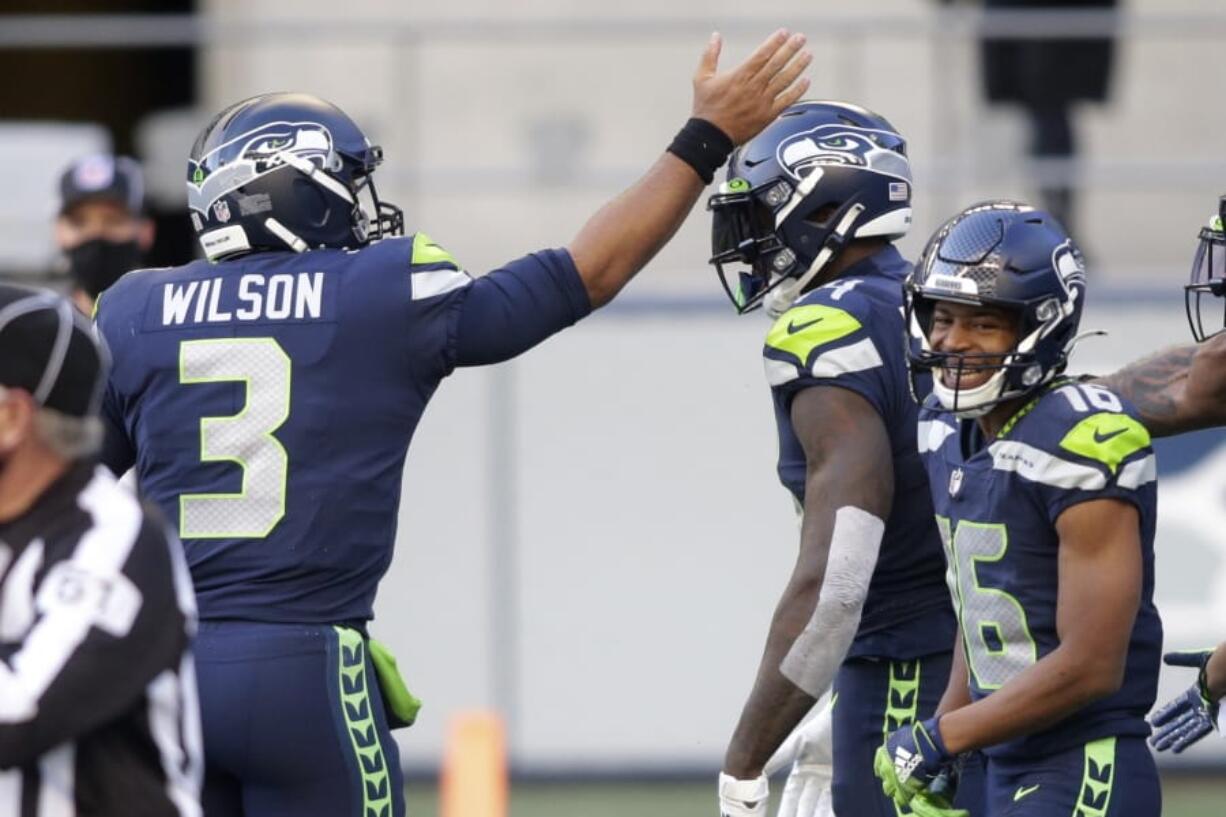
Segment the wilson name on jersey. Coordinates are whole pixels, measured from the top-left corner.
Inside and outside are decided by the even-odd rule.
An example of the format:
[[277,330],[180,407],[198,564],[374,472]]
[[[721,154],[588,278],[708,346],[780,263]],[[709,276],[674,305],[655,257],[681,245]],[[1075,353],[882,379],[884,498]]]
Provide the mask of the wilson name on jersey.
[[953,642],[955,621],[944,584],[940,540],[932,519],[932,508],[924,469],[916,451],[915,426],[918,408],[909,394],[903,347],[902,282],[911,267],[891,245],[848,269],[842,277],[805,295],[771,327],[764,348],[765,375],[771,387],[779,442],[778,478],[802,506],[804,501],[806,458],[791,422],[791,402],[797,393],[811,387],[845,388],[863,397],[876,411],[889,434],[893,460],[894,486],[893,503],[851,656],[873,656],[906,659],[949,650]]
[[1132,409],[1111,391],[1096,385],[1060,381],[1050,387],[1013,416],[995,439],[986,445],[974,420],[958,421],[930,398],[920,413],[919,444],[928,472],[948,565],[947,582],[959,612],[972,695],[976,700],[989,695],[1059,646],[1057,619],[1059,540],[1055,525],[1063,510],[1082,502],[1112,498],[1136,506],[1140,519],[1144,574],[1141,600],[1130,643],[1123,686],[1114,694],[1090,705],[1047,730],[987,749],[988,755],[1026,757],[1057,752],[1101,737],[1149,734],[1145,718],[1155,699],[1162,629],[1153,600],[1153,549],[1156,503],[1156,463],[1149,436]]

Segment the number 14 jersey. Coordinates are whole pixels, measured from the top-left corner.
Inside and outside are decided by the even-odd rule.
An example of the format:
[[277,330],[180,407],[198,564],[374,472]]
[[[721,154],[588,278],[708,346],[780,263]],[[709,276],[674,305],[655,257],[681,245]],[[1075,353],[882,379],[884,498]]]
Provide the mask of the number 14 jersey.
[[1135,505],[1140,516],[1143,575],[1141,600],[1130,642],[1123,685],[1117,692],[1082,709],[1052,727],[986,750],[990,756],[1029,757],[1050,754],[1106,736],[1147,735],[1150,729],[1144,719],[1155,699],[1162,637],[1161,624],[1153,600],[1153,546],[1156,504],[1156,463],[1148,432],[1115,394],[1099,386],[1057,382],[1014,415],[994,441],[986,442],[974,420],[958,420],[930,396],[920,413],[918,444],[927,470],[948,565],[947,580],[960,618],[972,698],[984,698],[1059,646],[1057,619],[1059,540],[1055,525],[1060,513],[1077,503],[1111,498]]

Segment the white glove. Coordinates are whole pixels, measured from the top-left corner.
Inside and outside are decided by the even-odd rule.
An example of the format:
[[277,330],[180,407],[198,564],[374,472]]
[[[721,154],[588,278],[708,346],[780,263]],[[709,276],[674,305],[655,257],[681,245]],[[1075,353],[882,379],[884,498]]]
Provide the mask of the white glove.
[[791,761],[792,767],[786,782],[776,817],[834,817],[830,787],[832,778],[832,754],[831,702],[818,708],[817,714],[801,724],[783,744],[767,765],[767,774],[771,773]]
[[769,785],[766,775],[761,775],[753,780],[740,780],[722,772],[719,776],[718,789],[718,799],[721,817],[766,817],[769,800]]

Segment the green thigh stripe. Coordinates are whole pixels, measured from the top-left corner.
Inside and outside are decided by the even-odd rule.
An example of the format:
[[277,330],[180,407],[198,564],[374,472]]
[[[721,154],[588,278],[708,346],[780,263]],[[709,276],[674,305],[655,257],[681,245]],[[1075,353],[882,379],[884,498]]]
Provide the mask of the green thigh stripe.
[[1072,817],[1105,817],[1108,811],[1114,778],[1116,741],[1116,737],[1107,737],[1086,744],[1084,751],[1085,762],[1081,789]]
[[[914,723],[917,715],[921,673],[919,660],[911,661],[889,661],[889,678],[883,726],[883,734],[887,736],[898,729]],[[910,808],[894,804],[895,813],[901,817],[912,814]]]
[[385,756],[373,716],[374,711],[370,695],[369,680],[366,673],[365,646],[360,633],[350,629],[334,626],[339,641],[338,684],[343,718],[350,738],[363,786],[363,815],[374,816],[392,814],[392,796]]

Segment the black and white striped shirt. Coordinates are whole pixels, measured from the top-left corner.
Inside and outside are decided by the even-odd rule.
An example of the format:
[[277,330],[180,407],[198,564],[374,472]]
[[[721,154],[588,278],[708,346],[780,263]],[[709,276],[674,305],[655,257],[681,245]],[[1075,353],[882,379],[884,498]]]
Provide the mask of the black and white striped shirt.
[[54,483],[24,516],[0,526],[0,814],[4,817],[81,817],[85,815],[137,817],[198,817],[202,762],[199,713],[189,641],[196,620],[191,585],[179,546],[155,513],[149,512],[103,468],[81,464]]

